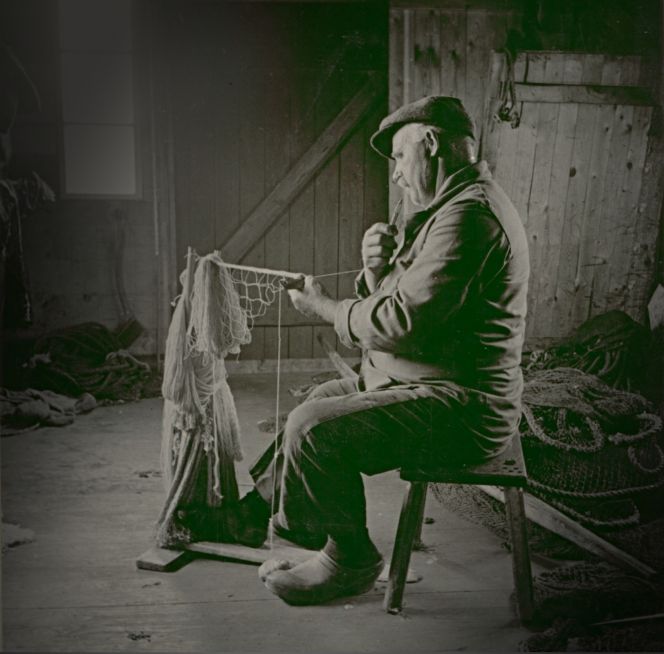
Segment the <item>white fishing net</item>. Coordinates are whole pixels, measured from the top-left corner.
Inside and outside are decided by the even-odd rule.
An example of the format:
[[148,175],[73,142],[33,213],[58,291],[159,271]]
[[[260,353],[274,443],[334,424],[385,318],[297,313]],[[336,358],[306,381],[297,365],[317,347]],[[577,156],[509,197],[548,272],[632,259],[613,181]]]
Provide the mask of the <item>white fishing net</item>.
[[216,252],[191,262],[180,277],[184,292],[177,300],[166,343],[162,392],[165,401],[162,430],[162,472],[167,492],[166,501],[158,521],[157,540],[161,545],[172,545],[188,538],[177,525],[178,508],[192,505],[211,507],[218,506],[223,498],[237,500],[238,492],[233,463],[241,459],[240,429],[234,400],[228,383],[224,359],[230,354],[238,354],[241,346],[250,342],[252,329],[257,318],[264,316],[283,288],[283,275],[276,271],[263,271],[226,265]]

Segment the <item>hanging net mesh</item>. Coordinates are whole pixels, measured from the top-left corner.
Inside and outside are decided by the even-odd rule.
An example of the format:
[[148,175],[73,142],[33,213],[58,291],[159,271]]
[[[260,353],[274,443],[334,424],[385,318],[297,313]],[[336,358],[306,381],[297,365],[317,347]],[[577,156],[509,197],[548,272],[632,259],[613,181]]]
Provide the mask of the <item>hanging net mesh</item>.
[[[188,510],[205,513],[220,506],[222,500],[233,502],[239,498],[233,463],[241,459],[240,430],[234,400],[226,378],[225,358],[230,354],[238,354],[241,346],[250,342],[254,321],[265,314],[283,287],[281,275],[227,267],[217,252],[193,261],[193,255],[181,278],[183,292],[176,302],[166,343],[162,392],[164,400],[161,461],[167,496],[157,524],[157,540],[160,545],[167,546],[191,541],[194,536],[179,516]],[[223,530],[229,526],[216,523],[219,539],[224,538]]]
[[276,274],[231,268],[225,268],[226,272],[232,280],[239,297],[240,304],[245,314],[249,330],[253,327],[254,321],[266,314],[269,307],[275,301],[283,287],[283,277]]

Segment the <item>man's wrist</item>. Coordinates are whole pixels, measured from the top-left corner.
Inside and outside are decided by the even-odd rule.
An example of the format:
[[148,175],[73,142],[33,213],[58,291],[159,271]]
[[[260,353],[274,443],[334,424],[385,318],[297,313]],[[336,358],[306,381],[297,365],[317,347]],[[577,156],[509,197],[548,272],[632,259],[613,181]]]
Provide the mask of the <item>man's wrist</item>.
[[366,286],[370,293],[374,292],[378,284],[380,277],[379,273],[372,269],[364,268],[364,274]]
[[322,296],[317,298],[314,309],[320,318],[326,322],[334,325],[337,308],[340,303],[334,299],[326,296]]

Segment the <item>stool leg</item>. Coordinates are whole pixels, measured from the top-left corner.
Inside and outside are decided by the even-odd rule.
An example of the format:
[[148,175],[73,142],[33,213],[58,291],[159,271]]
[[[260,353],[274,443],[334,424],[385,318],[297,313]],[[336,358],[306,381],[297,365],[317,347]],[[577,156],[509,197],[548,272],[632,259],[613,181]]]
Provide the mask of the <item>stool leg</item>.
[[391,560],[389,578],[383,605],[385,610],[390,613],[396,613],[401,610],[403,594],[414,540],[419,530],[422,517],[422,506],[425,502],[428,483],[424,482],[411,482],[403,502]]
[[422,534],[422,529],[424,521],[425,510],[427,495],[425,491],[423,500],[421,503],[419,512],[418,521],[418,527],[415,534],[413,541],[413,549],[420,549],[423,547]]
[[507,521],[511,540],[513,573],[517,599],[517,606],[520,619],[524,624],[532,619],[534,607],[532,575],[527,534],[527,523],[525,514],[522,489],[514,487],[504,487],[504,491]]

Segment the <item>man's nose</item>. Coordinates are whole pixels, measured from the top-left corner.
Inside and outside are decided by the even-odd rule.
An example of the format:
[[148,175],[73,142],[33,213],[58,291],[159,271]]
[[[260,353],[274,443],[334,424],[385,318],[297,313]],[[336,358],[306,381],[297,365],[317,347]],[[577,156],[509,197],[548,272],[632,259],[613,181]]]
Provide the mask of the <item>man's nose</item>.
[[394,184],[398,183],[398,182],[401,177],[401,173],[397,166],[395,166],[392,176],[392,180]]

